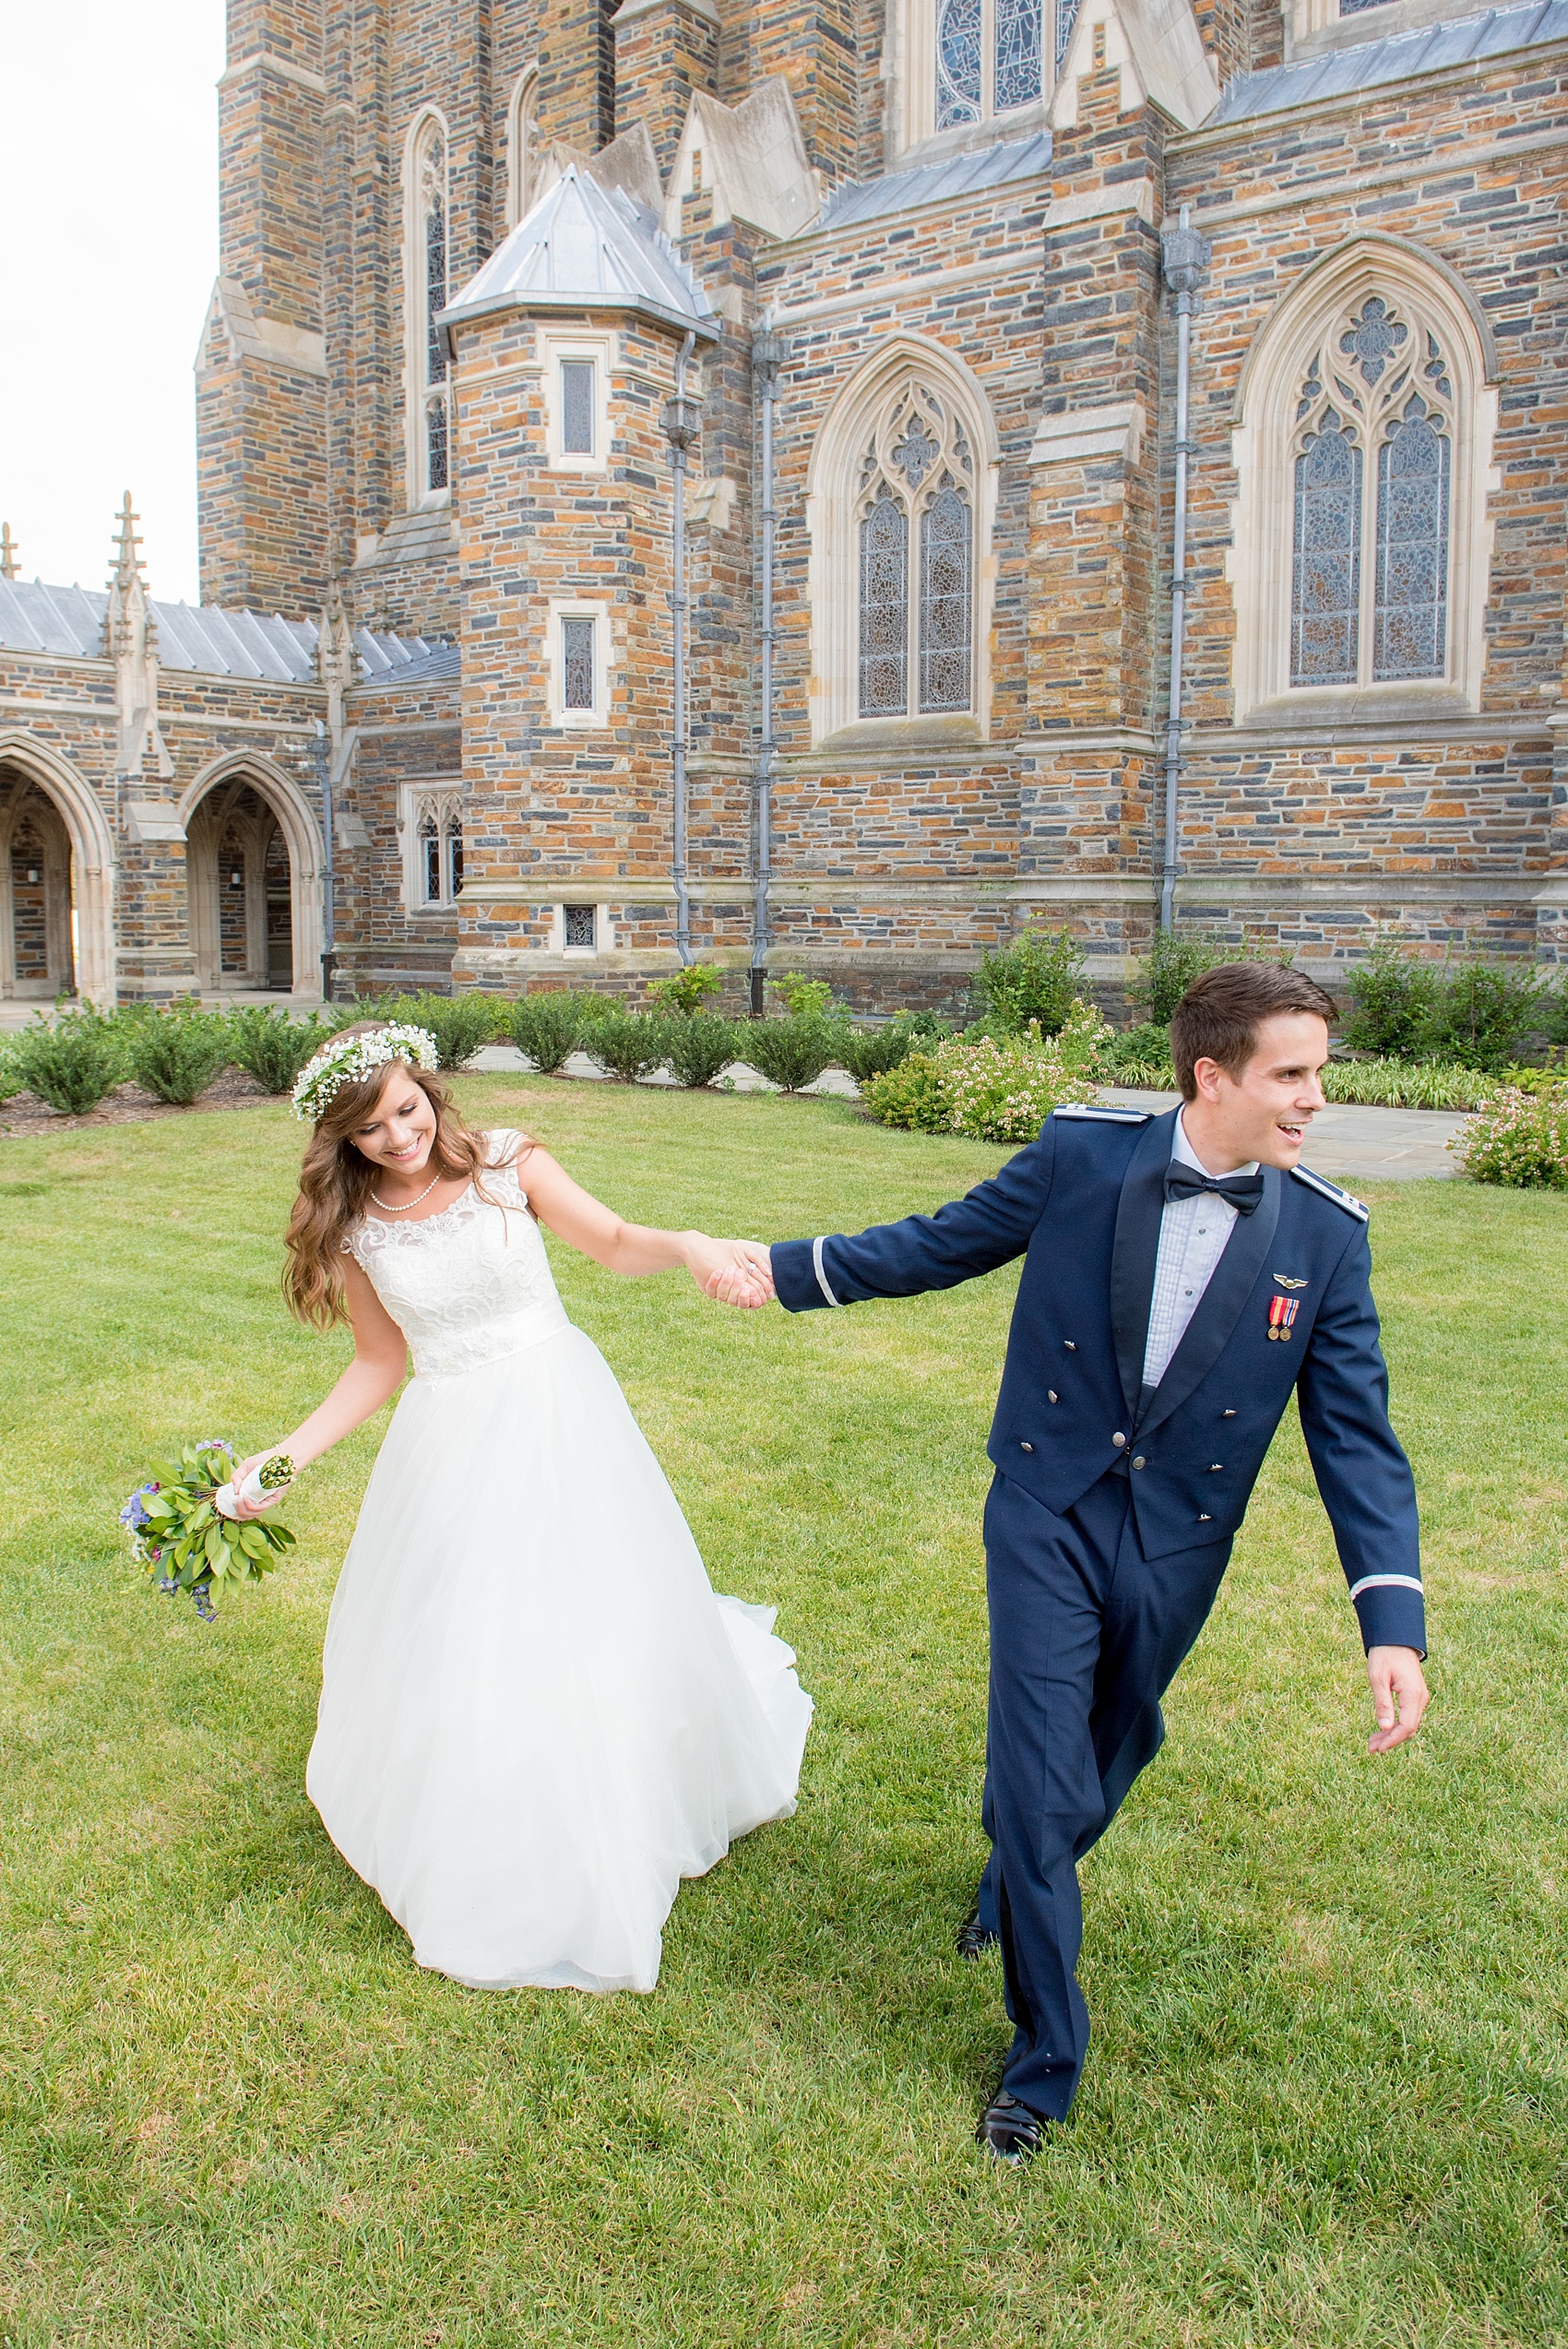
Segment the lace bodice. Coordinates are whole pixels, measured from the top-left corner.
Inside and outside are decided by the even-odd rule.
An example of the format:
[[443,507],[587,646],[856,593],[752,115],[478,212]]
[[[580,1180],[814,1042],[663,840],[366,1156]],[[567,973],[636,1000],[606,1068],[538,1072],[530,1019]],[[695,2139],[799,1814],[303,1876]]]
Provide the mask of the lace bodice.
[[485,1185],[496,1205],[480,1199],[471,1186],[447,1209],[421,1222],[400,1224],[367,1215],[350,1234],[348,1245],[389,1313],[409,1340],[417,1377],[453,1377],[514,1354],[567,1326],[538,1227],[529,1213],[517,1167],[503,1164],[520,1139],[508,1128],[485,1136],[492,1169]]

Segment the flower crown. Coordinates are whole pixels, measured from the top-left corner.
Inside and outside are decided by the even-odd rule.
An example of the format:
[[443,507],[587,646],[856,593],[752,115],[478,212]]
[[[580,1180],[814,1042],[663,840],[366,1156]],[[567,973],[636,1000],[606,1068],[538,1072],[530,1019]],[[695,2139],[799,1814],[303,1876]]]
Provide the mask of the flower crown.
[[362,1079],[376,1069],[400,1060],[433,1072],[439,1067],[436,1039],[428,1030],[410,1024],[394,1022],[373,1031],[341,1038],[327,1045],[306,1065],[292,1091],[293,1115],[302,1120],[318,1121],[324,1115],[343,1084]]

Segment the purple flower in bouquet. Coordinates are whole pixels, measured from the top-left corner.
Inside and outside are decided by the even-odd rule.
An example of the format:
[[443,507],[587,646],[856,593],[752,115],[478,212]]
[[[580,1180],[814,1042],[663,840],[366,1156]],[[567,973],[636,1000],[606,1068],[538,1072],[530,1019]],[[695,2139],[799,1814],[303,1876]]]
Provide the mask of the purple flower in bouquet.
[[119,1521],[133,1535],[137,1534],[151,1521],[143,1505],[145,1497],[159,1491],[160,1485],[155,1481],[150,1481],[138,1486],[127,1498],[119,1514]]

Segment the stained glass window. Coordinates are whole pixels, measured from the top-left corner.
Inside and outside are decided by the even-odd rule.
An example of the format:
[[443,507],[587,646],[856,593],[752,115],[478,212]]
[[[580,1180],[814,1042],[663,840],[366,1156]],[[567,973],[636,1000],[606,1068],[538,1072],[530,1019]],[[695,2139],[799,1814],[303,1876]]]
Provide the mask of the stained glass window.
[[446,894],[449,901],[455,901],[461,890],[464,865],[463,837],[460,825],[456,818],[448,818],[445,837],[446,858]]
[[860,614],[860,713],[863,718],[905,715],[908,708],[908,516],[885,482],[870,512],[861,525]]
[[597,944],[597,908],[593,905],[569,905],[563,908],[564,943],[566,948],[594,949]]
[[426,422],[427,453],[427,487],[433,491],[448,487],[448,423],[445,397],[432,399],[428,404]]
[[1375,388],[1390,357],[1396,353],[1408,340],[1408,328],[1391,314],[1382,297],[1371,296],[1348,330],[1341,335],[1338,347],[1342,354],[1354,360],[1366,385]]
[[971,631],[971,512],[968,501],[949,482],[940,490],[921,519],[920,706],[922,712],[968,709],[970,701]]
[[561,447],[564,454],[594,455],[594,364],[590,361],[564,360],[561,364]]
[[1443,676],[1446,659],[1446,580],[1448,568],[1450,440],[1435,427],[1431,412],[1419,395],[1412,395],[1401,414],[1391,421],[1379,453],[1374,600],[1373,677],[1379,680]]
[[1342,18],[1346,16],[1387,4],[1387,0],[1339,0],[1339,13]]
[[[1038,102],[1042,96],[1043,0],[937,0],[935,124],[938,130],[976,123]],[[1059,17],[1057,55],[1065,38]]]
[[1056,64],[1059,69],[1064,56],[1076,18],[1078,0],[1058,0],[1056,11],[1054,53]]
[[980,120],[982,101],[981,36],[982,0],[938,0],[936,41],[936,128],[942,129]]
[[566,709],[591,710],[595,708],[594,648],[594,621],[590,618],[564,618],[561,622],[561,645],[563,674],[563,707]]
[[443,333],[435,322],[446,301],[446,245],[445,203],[439,192],[431,191],[425,222],[426,270],[426,381],[433,386],[445,382],[446,375],[446,354]]
[[411,504],[449,487],[450,471],[448,387],[449,359],[444,332],[436,322],[447,301],[449,225],[446,195],[446,149],[439,125],[433,117],[426,122],[415,145],[412,173],[408,196],[410,272],[405,291],[409,338],[408,376],[411,413],[410,489]]
[[427,813],[421,821],[419,831],[420,867],[422,901],[426,904],[436,904],[442,900],[441,848],[439,829],[433,815]]
[[1362,475],[1362,451],[1331,407],[1296,459],[1290,683],[1297,686],[1354,684],[1358,679]]
[[994,109],[997,113],[1038,101],[1041,94],[1041,0],[994,0],[995,31],[993,79]]

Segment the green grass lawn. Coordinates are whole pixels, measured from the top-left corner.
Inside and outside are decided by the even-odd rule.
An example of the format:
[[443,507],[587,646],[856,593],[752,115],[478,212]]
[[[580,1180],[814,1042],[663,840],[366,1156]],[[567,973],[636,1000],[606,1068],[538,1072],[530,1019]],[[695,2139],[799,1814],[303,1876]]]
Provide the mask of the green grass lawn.
[[[1074,2120],[1025,2175],[984,2167],[969,2134],[1007,2040],[995,1959],[966,1969],[950,1949],[979,1867],[985,1643],[980,1515],[1012,1275],[935,1298],[803,1318],[725,1315],[676,1279],[626,1284],[553,1247],[567,1306],[608,1354],[687,1509],[718,1588],[776,1603],[818,1708],[797,1818],[755,1834],[677,1902],[653,1997],[476,1993],[414,1970],[402,1935],[332,1851],[303,1790],[326,1610],[380,1426],[313,1471],[289,1509],[302,1549],[264,1590],[227,1600],[216,1628],[149,1594],[126,1559],[113,1513],[148,1452],[183,1435],[273,1438],[326,1388],[346,1352],[286,1320],[276,1273],[301,1130],[272,1107],[2,1145],[4,1927],[0,1935],[0,2341],[5,2343],[411,2345],[981,2343],[1516,2344],[1568,2341],[1563,1807],[1568,1624],[1562,1595],[1565,1201],[1431,1182],[1382,1188],[1372,1226],[1399,1426],[1413,1453],[1427,1520],[1435,1702],[1419,1747],[1376,1762],[1351,1612],[1296,1429],[1282,1429],[1213,1622],[1168,1704],[1170,1741],[1085,1870],[1093,2054]],[[848,1227],[940,1202],[1001,1163],[985,1145],[886,1133],[837,1103],[473,1078],[461,1091],[486,1123],[527,1123],[600,1196],[639,1219],[770,1236]]]

